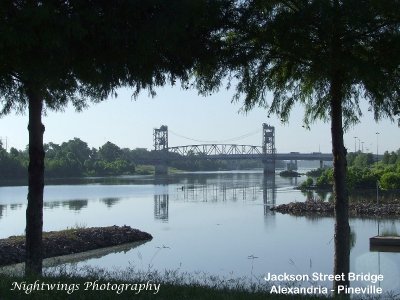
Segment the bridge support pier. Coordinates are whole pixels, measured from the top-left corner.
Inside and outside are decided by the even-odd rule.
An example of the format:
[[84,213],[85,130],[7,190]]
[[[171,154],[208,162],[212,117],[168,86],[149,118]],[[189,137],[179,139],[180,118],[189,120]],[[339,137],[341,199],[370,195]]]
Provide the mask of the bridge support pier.
[[263,160],[264,172],[264,174],[270,174],[268,175],[275,174],[275,160],[271,159],[266,159],[268,160]]
[[290,160],[289,164],[288,162],[287,165],[287,170],[290,171],[297,171],[298,169],[298,167],[297,160]]
[[320,169],[322,169],[324,167],[323,162],[322,160],[319,161],[320,165]]

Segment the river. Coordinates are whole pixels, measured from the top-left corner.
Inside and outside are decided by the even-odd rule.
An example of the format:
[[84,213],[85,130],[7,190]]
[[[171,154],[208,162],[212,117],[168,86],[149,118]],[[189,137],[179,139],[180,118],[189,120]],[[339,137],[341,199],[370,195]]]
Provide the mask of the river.
[[[44,219],[44,230],[48,231],[76,227],[127,225],[153,234],[153,240],[133,249],[79,262],[78,267],[85,265],[109,269],[133,266],[139,270],[169,270],[197,274],[204,273],[228,278],[262,276],[266,274],[309,274],[316,272],[331,274],[333,270],[333,243],[334,221],[333,217],[295,217],[272,212],[268,209],[272,205],[305,200],[305,195],[292,188],[301,182],[304,178],[293,179],[276,177],[266,177],[259,171],[249,171],[194,173],[182,173],[160,178],[149,176],[130,176],[114,178],[94,178],[50,182],[45,188]],[[381,232],[400,232],[400,221],[395,219],[351,218],[350,223],[352,232],[351,271],[358,274],[363,273],[384,274],[384,280],[378,284],[385,290],[400,290],[400,254],[388,252],[370,252],[369,247],[369,238],[377,234],[378,226]],[[24,233],[27,186],[0,186],[0,238]]]

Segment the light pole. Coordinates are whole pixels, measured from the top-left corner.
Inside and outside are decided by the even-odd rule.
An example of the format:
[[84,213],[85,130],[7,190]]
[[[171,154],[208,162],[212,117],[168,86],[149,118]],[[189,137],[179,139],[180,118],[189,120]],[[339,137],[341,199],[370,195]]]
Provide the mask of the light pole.
[[[377,179],[376,186],[377,202],[379,205],[379,182]],[[377,146],[376,161],[378,163],[378,137],[380,133],[378,132],[376,132],[377,142]],[[379,234],[379,219],[378,221],[378,236]]]
[[378,149],[379,151],[378,144],[378,140],[379,142],[378,138],[380,133],[378,132],[376,132],[377,143],[376,150],[376,160],[378,163]]
[[364,147],[363,149],[364,142],[361,142],[362,146],[362,148],[361,152],[363,153],[364,151]]
[[354,153],[356,153],[356,143],[357,137],[355,135],[354,140],[355,138],[355,144]]

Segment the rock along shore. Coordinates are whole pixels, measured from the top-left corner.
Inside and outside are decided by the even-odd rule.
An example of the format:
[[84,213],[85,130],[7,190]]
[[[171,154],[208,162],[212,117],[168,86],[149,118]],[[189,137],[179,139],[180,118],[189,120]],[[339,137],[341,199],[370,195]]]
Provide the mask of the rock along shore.
[[[148,233],[126,226],[111,226],[107,227],[98,227],[71,229],[60,231],[43,232],[43,241],[44,253],[43,258],[47,258],[76,253],[133,242],[151,240],[152,236]],[[23,262],[25,258],[25,236],[12,236],[5,239],[0,239],[0,266],[8,265]]]
[[[288,204],[284,204],[280,205],[270,208],[270,210],[278,212],[285,214],[289,214],[297,216],[315,215],[320,216],[334,216],[334,203],[329,202],[315,201],[307,201],[305,202],[292,202]],[[353,204],[349,204],[349,213],[350,217],[396,217],[400,216],[400,203],[387,203],[383,204],[367,203],[355,203]]]

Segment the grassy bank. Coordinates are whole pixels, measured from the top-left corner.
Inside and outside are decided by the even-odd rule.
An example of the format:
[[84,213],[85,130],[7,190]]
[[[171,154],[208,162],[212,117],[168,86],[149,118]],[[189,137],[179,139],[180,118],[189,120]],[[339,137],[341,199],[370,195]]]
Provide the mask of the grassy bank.
[[[316,297],[270,295],[264,292],[251,292],[240,289],[230,289],[226,288],[216,289],[195,284],[180,285],[173,283],[161,283],[158,291],[154,288],[151,290],[143,290],[137,293],[138,291],[126,290],[117,295],[117,290],[110,290],[115,287],[121,284],[132,284],[139,283],[146,284],[149,280],[139,281],[96,281],[97,287],[104,287],[108,284],[110,288],[103,290],[94,290],[92,286],[85,290],[86,287],[93,283],[96,279],[88,278],[66,276],[50,277],[44,277],[36,281],[38,287],[43,284],[48,285],[54,284],[55,290],[50,291],[46,288],[40,291],[36,290],[26,294],[26,290],[35,282],[35,278],[26,279],[15,277],[9,277],[4,275],[0,275],[0,300],[23,299],[96,299],[182,299],[208,299],[212,300],[219,299],[261,299],[321,299]],[[22,282],[26,282],[25,291],[13,289],[18,286],[22,286]],[[156,284],[153,280],[150,284]]]

